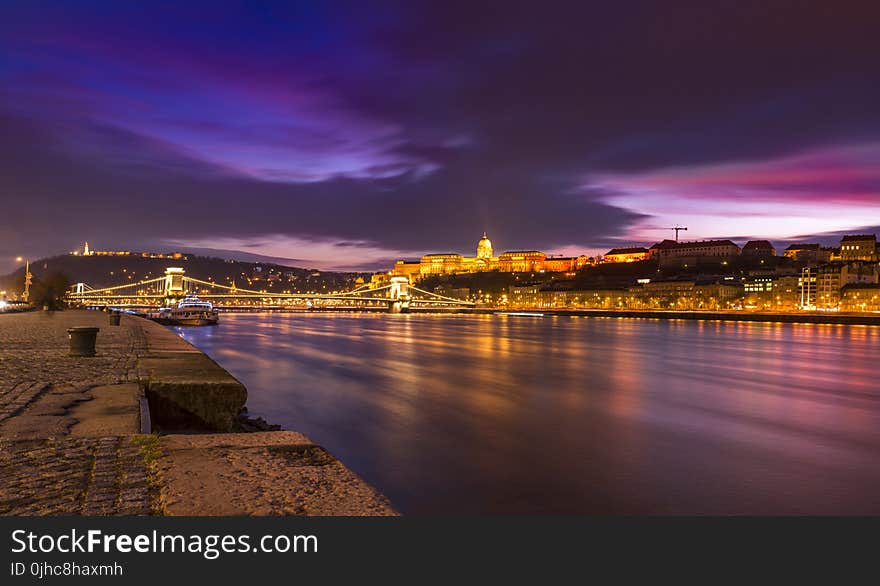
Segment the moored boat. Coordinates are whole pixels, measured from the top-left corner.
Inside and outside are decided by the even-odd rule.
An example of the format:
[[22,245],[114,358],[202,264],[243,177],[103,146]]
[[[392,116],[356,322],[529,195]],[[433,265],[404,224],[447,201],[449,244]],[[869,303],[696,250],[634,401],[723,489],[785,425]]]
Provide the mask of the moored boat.
[[200,299],[194,295],[187,295],[174,308],[160,308],[156,314],[150,316],[153,320],[166,325],[197,326],[217,325],[219,321],[219,313],[212,303]]

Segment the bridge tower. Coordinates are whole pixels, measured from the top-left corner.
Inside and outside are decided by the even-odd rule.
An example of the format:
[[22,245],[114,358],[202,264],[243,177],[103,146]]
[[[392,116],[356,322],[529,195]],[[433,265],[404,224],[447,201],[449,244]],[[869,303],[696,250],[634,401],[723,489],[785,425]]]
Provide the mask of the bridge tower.
[[399,313],[408,310],[410,302],[409,287],[409,279],[405,276],[395,276],[391,278],[391,286],[389,290],[389,310],[393,313]]
[[85,283],[81,282],[75,284],[75,288],[74,293],[80,295],[84,294],[85,292]]
[[165,274],[164,293],[166,301],[180,298],[185,294],[184,283],[184,269],[179,267],[166,267]]

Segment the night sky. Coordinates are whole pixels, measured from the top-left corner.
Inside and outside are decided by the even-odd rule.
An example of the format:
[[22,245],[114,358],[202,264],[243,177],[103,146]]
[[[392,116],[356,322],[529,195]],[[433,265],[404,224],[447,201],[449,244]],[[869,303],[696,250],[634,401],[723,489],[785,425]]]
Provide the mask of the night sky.
[[372,268],[429,252],[470,252],[485,229],[499,250],[524,248],[577,254],[671,237],[674,224],[688,225],[687,239],[769,237],[778,243],[807,236],[831,243],[839,232],[880,231],[880,139],[880,4],[868,1],[534,2],[275,3],[267,2],[52,2],[6,0],[0,10],[0,269],[11,269],[18,254],[32,258],[74,250],[86,240],[97,249],[220,249],[267,255],[325,268]]

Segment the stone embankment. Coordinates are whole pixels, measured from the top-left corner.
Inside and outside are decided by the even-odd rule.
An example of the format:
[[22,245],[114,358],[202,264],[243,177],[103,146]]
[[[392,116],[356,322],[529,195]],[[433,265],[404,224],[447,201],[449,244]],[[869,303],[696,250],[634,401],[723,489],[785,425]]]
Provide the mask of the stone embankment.
[[[248,395],[243,385],[209,358],[164,327],[139,318],[124,316],[119,327],[110,326],[107,314],[81,311],[0,315],[0,515],[396,515],[386,499],[320,446],[296,432],[233,433],[240,430],[268,427],[238,416]],[[68,357],[67,327],[100,326],[95,358]]]

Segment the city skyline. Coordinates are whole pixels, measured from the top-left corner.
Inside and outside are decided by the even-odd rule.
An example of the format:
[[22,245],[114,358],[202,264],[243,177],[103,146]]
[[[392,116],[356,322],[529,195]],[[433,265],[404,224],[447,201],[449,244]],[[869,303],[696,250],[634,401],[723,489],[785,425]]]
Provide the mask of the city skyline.
[[504,249],[537,248],[551,254],[601,253],[613,247],[656,242],[671,236],[670,226],[688,225],[687,240],[768,238],[779,244],[805,240],[831,244],[847,233],[880,232],[880,117],[873,62],[880,45],[871,28],[871,6],[802,3],[795,14],[786,5],[681,3],[673,7],[567,7],[558,11],[426,4],[377,9],[339,2],[301,7],[268,3],[259,8],[190,4],[165,10],[96,2],[88,12],[72,6],[12,2],[1,8],[0,43],[8,57],[0,67],[0,100],[3,214],[0,224],[0,273],[16,268],[15,257],[36,258],[71,250],[85,239],[109,249],[239,251],[327,269],[382,269],[394,260],[436,251],[470,251],[474,237],[486,230]]

